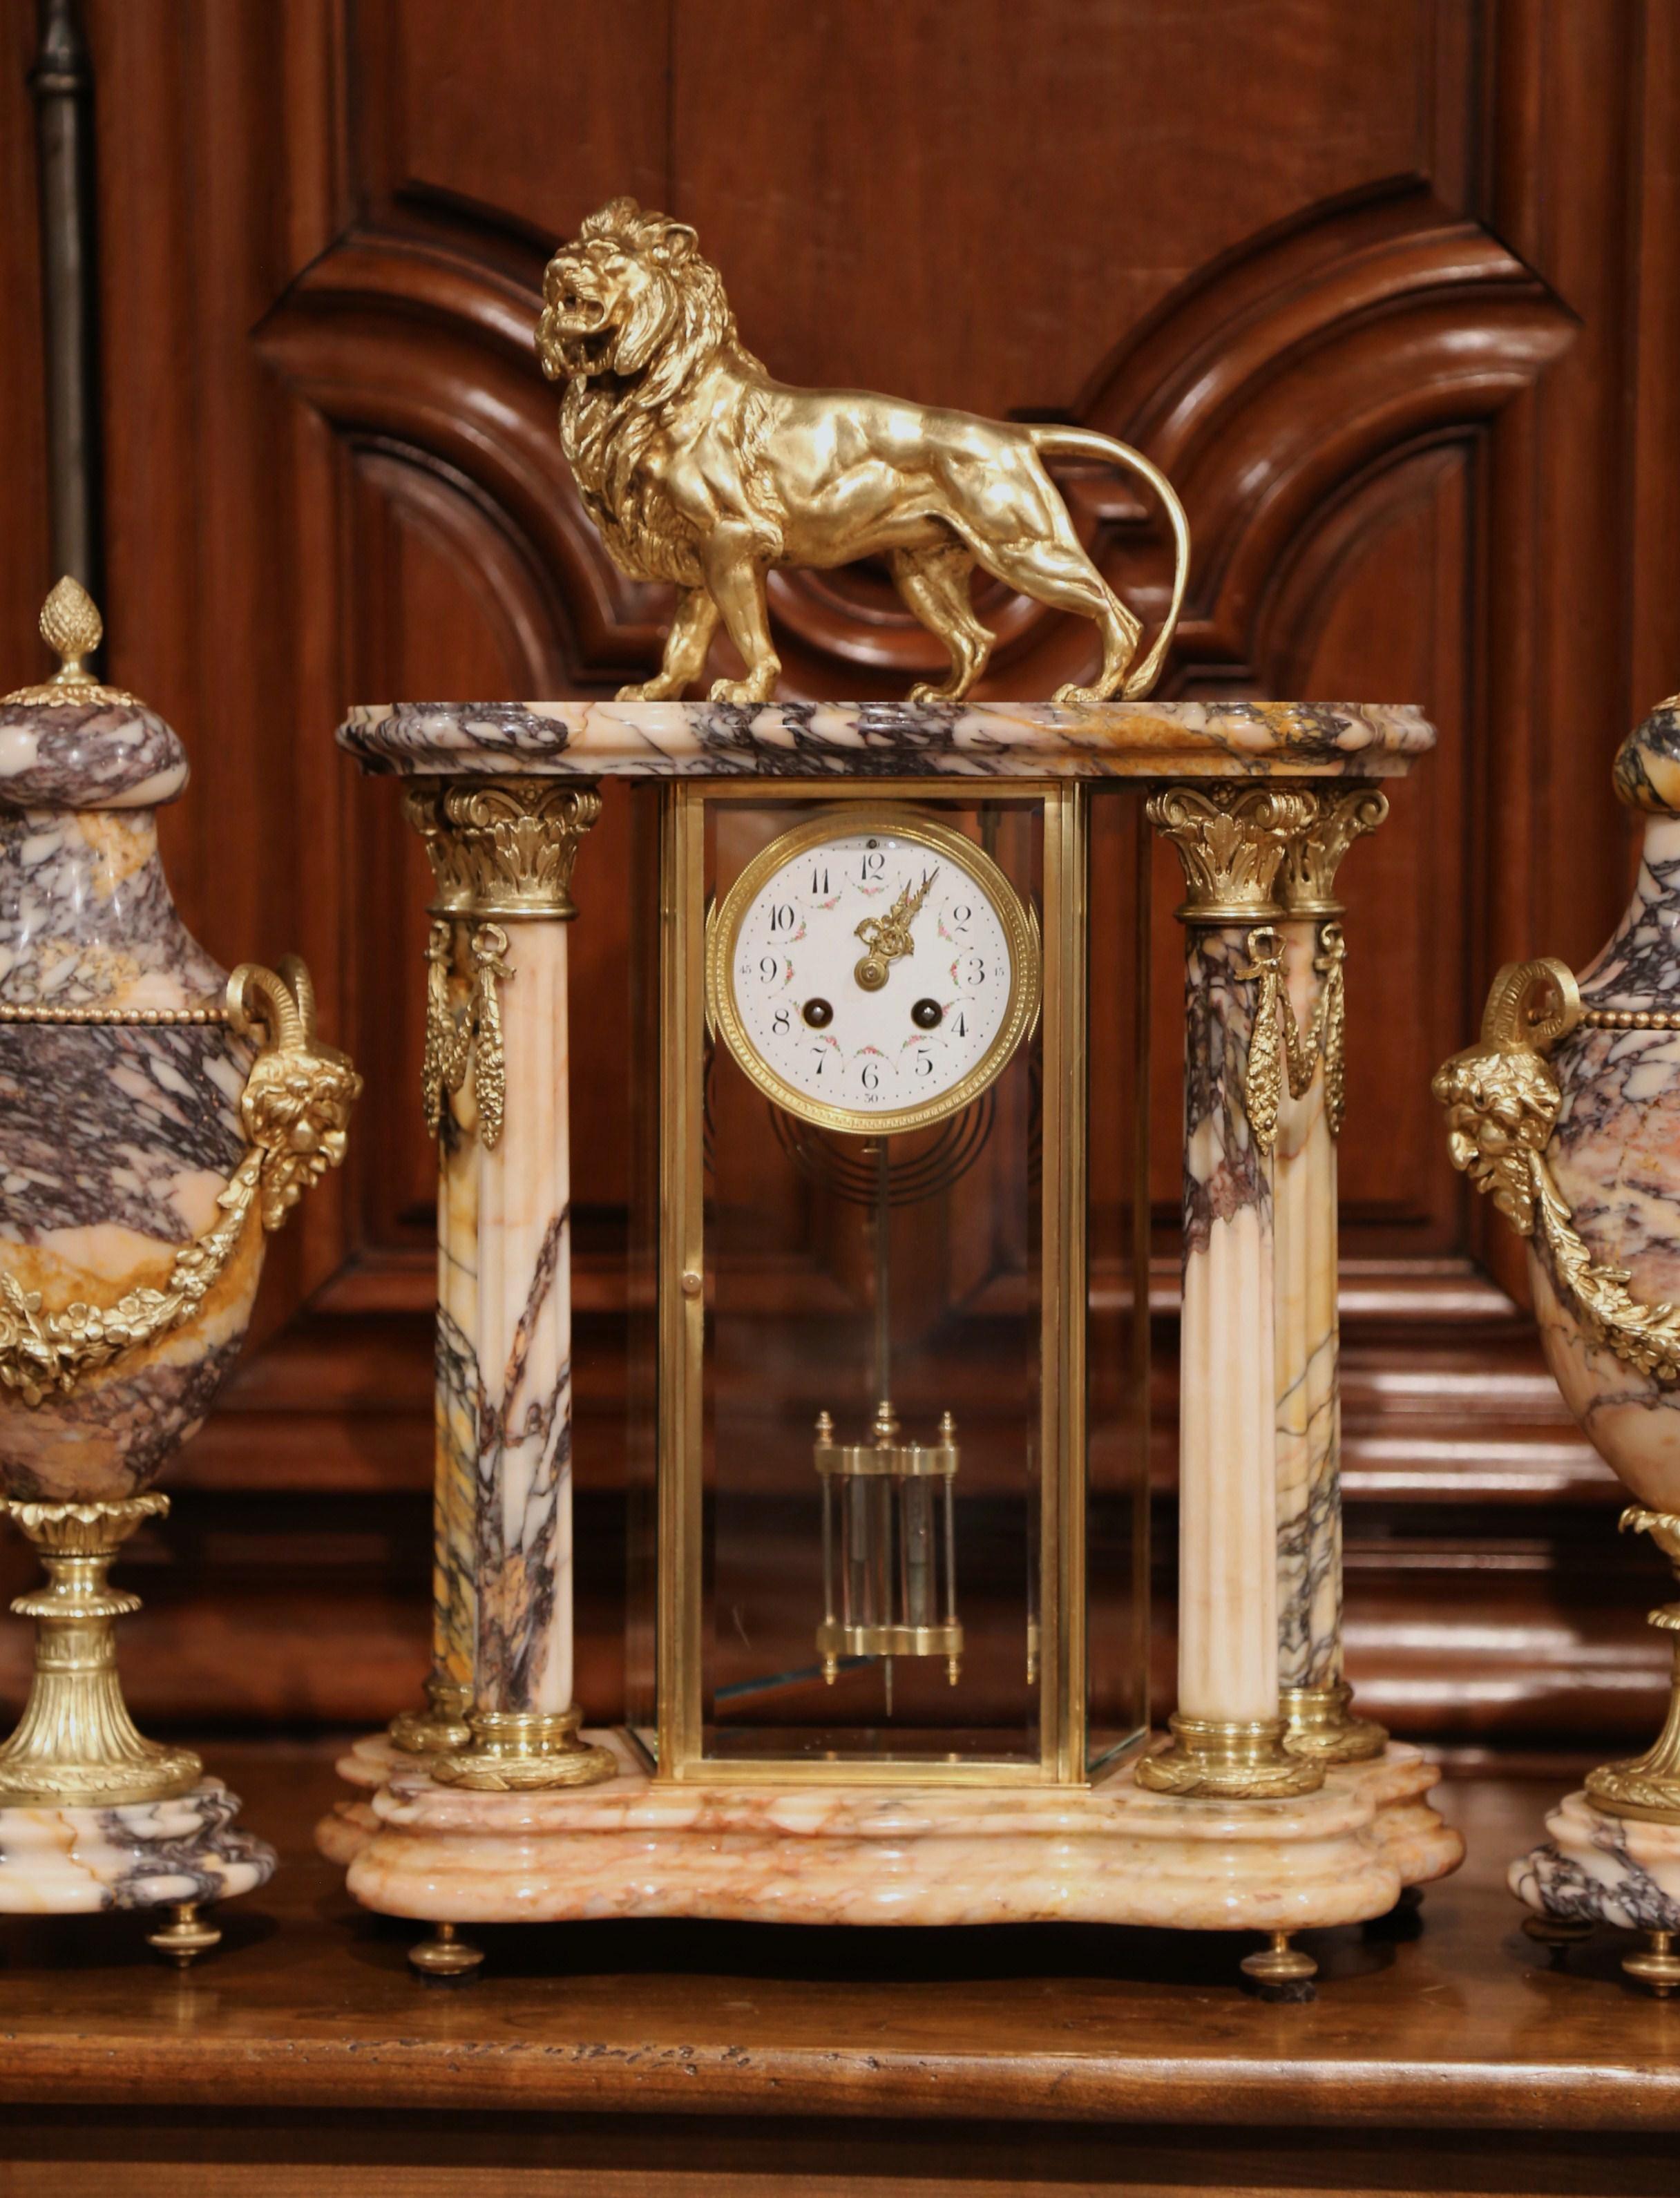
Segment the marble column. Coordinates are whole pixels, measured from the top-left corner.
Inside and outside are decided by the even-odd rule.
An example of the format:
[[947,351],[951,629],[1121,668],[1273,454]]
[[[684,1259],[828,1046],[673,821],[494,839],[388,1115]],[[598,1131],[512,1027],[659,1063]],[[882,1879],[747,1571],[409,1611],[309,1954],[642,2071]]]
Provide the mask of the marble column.
[[1275,1000],[1281,911],[1271,893],[1288,833],[1304,821],[1304,804],[1291,791],[1210,782],[1167,788],[1149,800],[1150,822],[1178,851],[1189,892],[1179,915],[1186,927],[1186,1041],[1180,1424],[1178,1692],[1171,1747],[1139,1763],[1137,1782],[1154,1790],[1216,1800],[1275,1798],[1311,1792],[1323,1782],[1322,1765],[1287,1753],[1278,1685],[1273,1203],[1270,1156],[1278,1113],[1279,1019],[1259,1014],[1262,1001]]
[[583,1784],[614,1775],[614,1759],[580,1741],[573,1687],[572,1448],[567,925],[577,913],[569,891],[577,848],[600,810],[596,788],[549,778],[416,783],[408,813],[425,840],[439,887],[431,943],[425,1102],[440,1135],[439,1241],[433,1701],[447,1719],[466,1689],[465,1727],[429,1763],[439,1782],[491,1790]]
[[1381,1726],[1352,1715],[1341,1661],[1342,1563],[1340,1443],[1337,1142],[1343,1113],[1343,910],[1334,892],[1338,866],[1355,837],[1375,830],[1388,812],[1386,795],[1371,785],[1294,788],[1305,812],[1299,828],[1288,834],[1276,885],[1280,901],[1288,1073],[1282,1090],[1274,1167],[1276,1294],[1276,1354],[1280,1706],[1288,1721],[1290,1750],[1328,1762],[1364,1760],[1381,1754],[1387,1736]]

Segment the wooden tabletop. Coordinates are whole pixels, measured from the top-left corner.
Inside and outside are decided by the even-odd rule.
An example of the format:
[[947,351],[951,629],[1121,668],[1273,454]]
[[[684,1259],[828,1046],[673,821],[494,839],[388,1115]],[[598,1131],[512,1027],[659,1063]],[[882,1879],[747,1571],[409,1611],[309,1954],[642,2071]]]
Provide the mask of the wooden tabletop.
[[[249,2108],[270,2114],[485,2115],[630,2113],[651,2142],[658,2117],[809,2118],[846,2125],[1100,2123],[1293,2132],[1453,2131],[1604,2134],[1549,2155],[1626,2160],[1676,2156],[1657,2133],[1680,2131],[1680,2001],[1661,2003],[1625,1985],[1616,1963],[1626,1944],[1606,1933],[1556,1971],[1520,1930],[1521,1910],[1503,1887],[1504,1863],[1532,1840],[1556,1780],[1450,1782],[1445,1808],[1467,1834],[1472,1858],[1461,1875],[1428,1891],[1414,1937],[1381,1927],[1308,1934],[1323,1970],[1316,2004],[1267,2005],[1241,1989],[1236,1961],[1252,1939],[1064,1927],[889,1932],[619,1922],[475,1932],[489,1957],[477,1980],[451,1988],[416,1981],[404,1962],[415,1928],[358,1911],[310,1844],[310,1828],[334,1791],[328,1751],[220,1745],[205,1752],[245,1800],[244,1820],[281,1846],[283,1867],[264,1893],[224,1908],[224,1945],[183,1976],[149,1954],[136,1917],[0,1922],[0,2102],[9,2126],[97,2127],[98,2114],[170,2120]],[[1603,2189],[1673,2188],[1628,2172]]]

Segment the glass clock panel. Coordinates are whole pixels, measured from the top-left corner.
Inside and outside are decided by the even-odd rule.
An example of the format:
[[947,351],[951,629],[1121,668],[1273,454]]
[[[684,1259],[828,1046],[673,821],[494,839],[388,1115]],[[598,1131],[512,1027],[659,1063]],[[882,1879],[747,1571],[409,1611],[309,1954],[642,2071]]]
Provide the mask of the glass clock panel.
[[1146,840],[1137,799],[1032,787],[816,791],[709,782],[636,800],[637,924],[631,1307],[629,1720],[665,1777],[893,1782],[1082,1780],[1142,1732],[1147,1673],[1148,1208],[1140,1197],[1148,1065]]
[[1040,939],[1043,811],[1038,803],[776,805],[727,800],[708,805],[707,855],[714,908],[707,939],[705,1236],[708,1309],[703,1381],[707,1495],[701,1648],[705,1754],[719,1760],[1037,1765],[1039,1759]]

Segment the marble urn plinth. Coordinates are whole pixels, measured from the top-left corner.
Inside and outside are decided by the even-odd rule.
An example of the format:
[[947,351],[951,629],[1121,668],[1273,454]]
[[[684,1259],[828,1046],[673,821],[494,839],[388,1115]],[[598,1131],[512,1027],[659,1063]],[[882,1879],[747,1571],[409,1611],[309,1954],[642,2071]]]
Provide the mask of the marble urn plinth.
[[[1552,959],[1506,966],[1494,980],[1479,1044],[1450,1060],[1436,1077],[1435,1093],[1448,1111],[1452,1157],[1526,1239],[1536,1313],[1548,1362],[1570,1410],[1632,1497],[1621,1524],[1645,1533],[1680,1568],[1680,696],[1660,705],[1622,745],[1613,774],[1618,798],[1644,817],[1643,848],[1633,898],[1610,941],[1579,977]],[[1599,1768],[1547,1818],[1548,1840],[1511,1867],[1511,1887],[1531,1909],[1530,1931],[1560,1945],[1601,1922],[1648,1933],[1652,1944],[1623,1966],[1660,1993],[1680,1986],[1680,1601],[1652,1612],[1650,1622],[1676,1642],[1676,1682],[1664,1730],[1644,1756]]]
[[171,1906],[177,1915],[154,1942],[183,1962],[220,1936],[197,1916],[199,1904],[260,1886],[275,1867],[272,1850],[232,1826],[238,1803],[189,1751],[143,1740],[128,1715],[117,1677],[113,1625],[138,1602],[106,1582],[122,1542],[168,1509],[153,1484],[205,1416],[244,1339],[261,1270],[264,1235],[344,1149],[346,1118],[360,1083],[346,1058],[314,1040],[312,991],[300,963],[224,973],[190,936],[175,910],[159,858],[154,811],[186,786],[185,751],[161,717],[84,669],[102,632],[96,611],[75,582],[61,581],[48,602],[41,631],[63,660],[56,677],[0,701],[0,1480],[9,1515],[40,1551],[49,1585],[12,1606],[38,1625],[35,1681],[20,1724],[0,1751],[0,1912]]

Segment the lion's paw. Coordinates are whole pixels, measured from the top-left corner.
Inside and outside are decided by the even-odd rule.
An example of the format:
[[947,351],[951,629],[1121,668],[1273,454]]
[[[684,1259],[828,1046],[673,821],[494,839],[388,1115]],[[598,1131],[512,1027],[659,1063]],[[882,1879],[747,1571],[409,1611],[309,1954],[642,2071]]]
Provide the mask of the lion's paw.
[[966,691],[966,687],[946,686],[927,682],[919,682],[910,689],[907,699],[911,704],[935,704],[959,701]]
[[617,690],[615,700],[619,702],[633,702],[666,699],[669,691],[658,681],[628,684]]
[[1051,698],[1054,704],[1062,706],[1078,706],[1096,704],[1107,699],[1101,690],[1069,683],[1056,690]]
[[775,674],[767,680],[750,678],[739,681],[719,679],[711,687],[709,698],[712,701],[742,705],[760,704],[770,701]]

